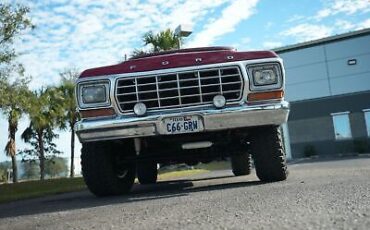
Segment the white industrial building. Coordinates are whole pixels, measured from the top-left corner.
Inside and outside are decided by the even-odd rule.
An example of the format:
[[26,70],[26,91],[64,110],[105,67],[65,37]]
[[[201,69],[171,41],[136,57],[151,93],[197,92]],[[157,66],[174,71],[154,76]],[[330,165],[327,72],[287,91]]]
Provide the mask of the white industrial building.
[[286,98],[291,104],[291,112],[287,127],[292,157],[297,158],[313,152],[319,155],[342,154],[348,154],[358,152],[369,152],[370,124],[370,28],[357,31],[333,36],[317,40],[279,48],[274,50],[284,61],[286,72]]

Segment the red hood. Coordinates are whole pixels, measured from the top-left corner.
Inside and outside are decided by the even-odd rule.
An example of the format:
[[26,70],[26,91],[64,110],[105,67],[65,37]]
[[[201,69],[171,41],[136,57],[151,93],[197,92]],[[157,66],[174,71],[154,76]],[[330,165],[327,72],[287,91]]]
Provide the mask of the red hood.
[[197,66],[229,62],[245,60],[268,58],[278,57],[274,52],[270,51],[238,52],[229,47],[205,47],[203,48],[182,49],[180,50],[166,51],[154,54],[145,55],[130,59],[130,60],[114,65],[88,69],[81,73],[80,78],[107,75],[128,73],[141,72],[155,70],[166,69],[180,67]]

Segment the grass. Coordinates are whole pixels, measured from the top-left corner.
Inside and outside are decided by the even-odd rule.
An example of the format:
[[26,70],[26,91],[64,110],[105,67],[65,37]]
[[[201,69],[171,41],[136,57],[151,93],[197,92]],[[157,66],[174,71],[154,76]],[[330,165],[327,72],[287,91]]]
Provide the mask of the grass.
[[220,170],[231,169],[231,166],[229,161],[214,161],[212,162],[207,164],[203,164],[201,163],[195,166],[196,169],[204,169],[209,171]]
[[186,177],[195,175],[205,173],[216,170],[230,169],[230,163],[226,161],[216,161],[207,164],[203,164],[201,163],[196,165],[191,169],[180,169],[182,170],[177,169],[169,170],[165,170],[159,171],[159,179],[162,180],[172,179]]
[[[87,188],[81,176],[77,178],[66,178],[52,179],[41,181],[29,181],[21,182],[13,184],[0,184],[0,203],[3,203],[17,200],[40,197],[50,195],[83,190]],[[193,169],[184,169],[160,170],[158,175],[159,180],[166,180],[191,176],[208,172],[215,170],[226,169],[230,168],[229,162],[223,161],[219,161],[206,164],[199,164],[193,167]]]
[[179,178],[186,177],[203,173],[209,172],[208,170],[202,169],[187,169],[189,170],[171,171],[163,173],[159,173],[158,178],[160,180],[165,180]]
[[59,179],[52,179],[41,181],[29,181],[21,182],[13,184],[6,184],[0,185],[0,203],[18,200],[23,199],[39,197],[54,194],[58,194],[67,192],[78,191],[82,190],[86,188],[83,178],[61,178]]

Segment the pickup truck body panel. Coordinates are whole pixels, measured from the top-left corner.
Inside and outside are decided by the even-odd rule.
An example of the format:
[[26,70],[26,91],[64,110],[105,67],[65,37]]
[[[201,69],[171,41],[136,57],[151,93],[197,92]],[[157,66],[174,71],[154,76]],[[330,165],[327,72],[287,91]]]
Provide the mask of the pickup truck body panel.
[[142,72],[148,71],[159,70],[182,67],[199,66],[212,64],[232,62],[244,60],[271,58],[278,57],[275,53],[271,51],[238,52],[229,48],[221,47],[213,47],[209,48],[200,48],[188,49],[177,51],[163,52],[156,55],[149,55],[133,59],[114,65],[88,69],[81,73],[80,78],[94,77],[98,76],[118,74]]
[[[252,92],[246,66],[267,63],[276,63],[282,66],[282,77],[284,73],[282,60],[272,51],[238,52],[226,47],[211,47],[169,51],[138,57],[116,65],[101,67],[85,70],[77,81],[77,85],[87,83],[107,81],[109,85],[109,105],[104,107],[88,108],[78,108],[82,111],[94,111],[94,109],[109,109],[115,112],[95,117],[85,117],[74,126],[81,142],[86,142],[104,140],[113,140],[130,138],[145,137],[156,135],[165,135],[163,123],[164,119],[182,115],[197,115],[202,122],[203,129],[198,132],[206,132],[269,125],[279,125],[287,121],[289,110],[289,105],[282,97],[252,104],[247,101],[248,95]],[[213,103],[170,108],[159,108],[152,110],[148,110],[145,116],[140,117],[131,112],[124,112],[119,109],[120,103],[117,99],[117,80],[128,77],[134,78],[138,77],[155,76],[163,74],[173,74],[195,70],[202,71],[203,69],[236,66],[240,69],[242,87],[240,100],[227,102],[225,108],[221,109],[214,108]],[[284,79],[278,88],[261,90],[266,92],[274,90],[284,90]],[[79,93],[79,85],[76,89]]]

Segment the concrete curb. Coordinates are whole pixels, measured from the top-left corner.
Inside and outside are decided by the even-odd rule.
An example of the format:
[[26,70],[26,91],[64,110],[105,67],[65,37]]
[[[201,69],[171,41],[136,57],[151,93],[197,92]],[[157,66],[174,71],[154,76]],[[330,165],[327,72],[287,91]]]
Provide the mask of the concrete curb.
[[366,153],[358,154],[354,153],[352,154],[339,154],[327,156],[316,156],[304,158],[293,159],[287,160],[287,164],[290,165],[292,165],[302,163],[317,162],[331,160],[336,160],[348,158],[348,159],[365,158],[370,158],[370,153]]

